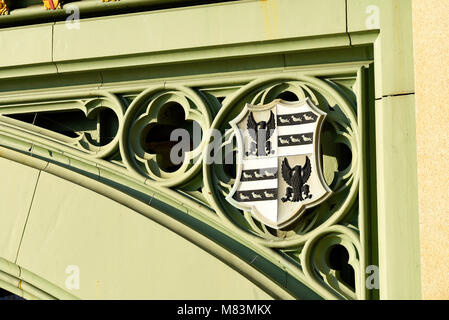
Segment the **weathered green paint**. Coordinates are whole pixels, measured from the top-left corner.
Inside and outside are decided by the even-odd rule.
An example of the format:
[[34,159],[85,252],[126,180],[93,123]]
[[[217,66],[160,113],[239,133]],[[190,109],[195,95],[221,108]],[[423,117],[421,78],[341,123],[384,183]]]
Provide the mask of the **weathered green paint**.
[[[171,299],[217,299],[270,298],[266,294],[233,270],[225,267],[217,260],[175,234],[129,209],[94,192],[44,172],[39,180],[17,263],[27,269],[32,270],[61,287],[65,287],[66,267],[74,264],[79,266],[81,283],[79,291],[72,290],[75,296],[90,299],[150,298]],[[83,230],[81,239],[79,230]]]
[[376,102],[376,132],[377,143],[382,146],[382,150],[377,150],[377,189],[379,224],[379,257],[381,280],[381,298],[388,299],[415,299],[420,297],[420,275],[419,230],[417,206],[417,197],[416,156],[414,95],[389,97]]
[[366,20],[375,11],[366,12],[368,6],[377,6],[380,20],[380,32],[374,42],[375,80],[375,112],[370,115],[375,115],[377,183],[377,200],[379,231],[379,258],[381,278],[380,299],[416,299],[421,297],[420,278],[419,231],[418,218],[415,125],[413,47],[411,1],[368,1],[348,0],[348,29],[353,45],[367,43],[362,33],[368,31]]
[[348,30],[352,45],[358,45],[367,42],[363,38],[363,34],[371,31],[367,26],[367,20],[375,11],[367,11],[368,6],[376,6],[378,9],[380,30],[377,37],[374,42],[374,47],[376,75],[375,79],[376,83],[375,90],[377,99],[387,96],[402,94],[414,94],[414,88],[413,45],[412,26],[412,14],[411,1],[391,0],[392,1],[373,0],[348,0]]
[[[266,1],[240,1],[83,19],[79,30],[68,30],[63,22],[49,22],[57,13],[48,14],[48,23],[0,29],[0,114],[41,112],[45,110],[83,109],[85,100],[100,98],[114,108],[120,122],[125,117],[114,95],[121,94],[132,100],[148,89],[172,88],[188,94],[192,88],[227,98],[211,112],[211,127],[226,116],[227,109],[259,85],[277,80],[300,81],[320,89],[345,110],[355,131],[349,140],[355,161],[350,173],[356,181],[351,189],[360,212],[357,222],[360,234],[343,228],[335,216],[299,241],[304,247],[302,258],[317,259],[315,243],[322,238],[329,244],[339,241],[359,252],[351,255],[356,271],[356,295],[346,290],[341,294],[323,285],[312,273],[313,263],[302,266],[278,249],[296,247],[298,240],[268,241],[238,228],[229,222],[214,198],[214,182],[206,179],[203,195],[192,198],[185,197],[200,180],[197,175],[211,175],[211,168],[198,164],[194,177],[182,174],[178,180],[160,184],[95,155],[92,148],[85,150],[71,146],[71,140],[3,117],[0,122],[0,156],[9,159],[0,161],[0,169],[12,183],[2,187],[0,255],[5,261],[0,270],[6,275],[0,286],[30,298],[126,298],[262,298],[268,294],[275,298],[420,298],[417,214],[415,135],[410,1],[326,1],[270,0]],[[86,283],[78,293],[64,290],[65,266],[79,263]],[[364,268],[371,263],[379,263],[381,278],[379,293],[364,289]],[[380,29],[366,27],[368,5],[378,5],[380,15]],[[319,78],[331,79],[343,87],[336,91]],[[191,183],[181,191],[173,190],[179,181]],[[335,166],[335,160],[328,156],[324,166]],[[34,287],[21,289],[18,278]],[[32,12],[22,8],[22,17]],[[13,12],[9,19],[21,20]],[[112,278],[122,277],[119,286]],[[337,238],[327,233],[341,233]],[[117,136],[125,134],[120,127]],[[358,113],[351,116],[351,107]],[[345,204],[349,211],[352,201]],[[122,141],[121,150],[128,145]],[[221,263],[206,252],[226,263]]]
[[0,192],[3,201],[0,202],[0,218],[2,222],[0,225],[0,247],[1,257],[13,262],[17,261],[17,255],[22,237],[24,228],[28,215],[34,194],[35,188],[39,174],[39,170],[21,165],[2,158],[0,161],[0,166],[2,169],[2,182]]

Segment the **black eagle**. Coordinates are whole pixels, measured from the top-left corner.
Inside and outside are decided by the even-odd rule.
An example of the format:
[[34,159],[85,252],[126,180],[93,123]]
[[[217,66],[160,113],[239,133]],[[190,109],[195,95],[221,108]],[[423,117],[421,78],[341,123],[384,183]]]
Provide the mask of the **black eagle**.
[[292,170],[286,157],[282,162],[282,176],[285,181],[290,187],[287,187],[286,191],[286,195],[281,200],[284,202],[288,201],[295,202],[302,201],[305,199],[312,198],[312,195],[310,193],[310,187],[306,183],[310,177],[311,173],[311,164],[310,160],[308,156],[306,156],[306,160],[304,166],[296,165]]
[[[256,122],[254,116],[252,112],[250,112],[247,122],[247,127],[249,134],[253,140],[251,144],[249,153],[246,154],[249,154],[261,156],[265,156],[272,153],[271,143],[269,140],[273,134],[275,130],[276,126],[274,113],[270,110],[270,117],[268,121],[264,121]],[[265,144],[265,146],[260,146],[259,144]]]

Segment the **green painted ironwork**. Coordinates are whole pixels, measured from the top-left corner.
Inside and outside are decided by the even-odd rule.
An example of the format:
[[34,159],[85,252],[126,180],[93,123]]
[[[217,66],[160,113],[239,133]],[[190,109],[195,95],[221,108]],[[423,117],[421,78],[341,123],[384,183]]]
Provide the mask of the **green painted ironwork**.
[[[389,81],[397,76],[393,61],[399,57],[385,51],[390,42],[388,32],[395,17],[383,20],[380,30],[367,30],[357,18],[363,5],[352,1],[331,3],[340,10],[325,13],[336,19],[331,27],[310,21],[310,29],[295,32],[286,27],[280,31],[283,36],[267,37],[275,30],[260,31],[262,24],[243,37],[231,30],[218,40],[201,33],[197,45],[186,49],[183,40],[171,29],[166,33],[172,41],[164,50],[152,44],[142,49],[140,42],[130,42],[127,50],[117,46],[116,56],[87,50],[80,52],[65,50],[72,45],[57,35],[51,61],[39,61],[32,64],[18,58],[0,69],[0,77],[6,91],[0,94],[0,156],[22,163],[73,182],[116,201],[176,232],[234,268],[276,298],[368,299],[419,296],[419,282],[416,267],[403,272],[398,256],[402,255],[414,264],[418,260],[412,244],[409,251],[401,249],[400,240],[393,229],[407,217],[410,228],[403,234],[412,242],[416,240],[414,190],[406,189],[404,197],[394,197],[396,185],[404,187],[403,176],[416,177],[414,164],[410,162],[397,178],[391,173],[403,165],[401,158],[413,156],[414,144],[401,144],[403,132],[414,132],[414,120],[408,116],[398,127],[392,119],[397,120],[413,106],[396,104],[397,108],[389,108],[385,96],[409,90],[408,80]],[[258,222],[247,212],[240,212],[223,199],[232,187],[234,166],[207,162],[211,147],[210,128],[223,132],[223,149],[234,140],[228,129],[230,120],[241,111],[245,103],[266,104],[277,98],[294,100],[309,97],[327,116],[321,143],[324,178],[334,193],[325,203],[307,211],[303,218],[287,229],[274,230]],[[163,111],[175,105],[181,109],[186,121],[197,122],[204,133],[201,143],[188,154],[183,166],[169,171],[161,155],[148,150],[146,145],[148,133],[156,125],[178,125],[163,116]],[[205,6],[204,11],[213,15],[219,7],[230,20],[238,7],[255,10],[256,1],[243,1],[226,7],[226,11],[218,5]],[[365,284],[368,265],[380,265],[380,290],[369,290]],[[61,24],[52,26],[35,26],[64,36],[66,32]],[[73,121],[53,123],[63,114],[75,114]],[[320,4],[308,4],[308,10],[319,13]],[[91,21],[93,30],[101,30],[101,22]],[[176,10],[160,13],[168,16],[180,14]],[[390,5],[379,4],[382,12],[390,10]],[[186,13],[196,17],[198,7]],[[47,286],[43,280],[38,282],[43,292]],[[86,39],[79,37],[77,44],[83,44]],[[406,276],[415,279],[406,285]],[[140,21],[141,14],[135,14],[135,21]],[[290,2],[291,7],[304,5]]]
[[[360,240],[360,233],[369,231],[370,224],[359,218],[358,206],[364,206],[364,199],[359,197],[360,171],[364,158],[359,152],[361,146],[357,115],[358,110],[353,87],[362,75],[358,70],[364,70],[364,66],[353,67],[353,74],[342,82],[336,74],[326,79],[305,75],[297,71],[277,76],[256,78],[227,95],[220,105],[217,95],[207,94],[208,88],[204,87],[200,90],[184,85],[168,85],[150,88],[140,93],[136,91],[129,106],[124,100],[123,95],[105,91],[94,99],[82,98],[85,93],[79,92],[76,98],[69,95],[28,105],[24,104],[3,105],[0,130],[2,144],[12,146],[25,153],[99,179],[106,177],[116,183],[119,190],[133,189],[135,198],[155,204],[158,199],[164,212],[179,209],[193,218],[204,222],[221,234],[238,238],[241,243],[272,264],[284,269],[298,281],[304,283],[324,298],[366,298],[364,270],[366,264],[363,244]],[[225,132],[229,125],[229,120],[239,112],[245,103],[264,104],[284,95],[294,99],[310,97],[314,103],[329,114],[322,144],[325,176],[334,193],[333,197],[317,208],[311,210],[292,229],[275,231],[259,223],[247,212],[242,213],[225,202],[224,197],[229,191],[233,181],[223,164],[211,164],[205,160],[211,140],[208,134],[204,135],[202,142],[192,153],[197,155],[195,161],[185,161],[185,165],[171,173],[160,168],[154,156],[145,152],[142,142],[149,126],[158,121],[160,112],[166,105],[176,102],[183,106],[186,119],[197,120],[206,134],[210,128]],[[43,114],[79,109],[85,113],[87,120],[97,110],[111,108],[118,120],[116,137],[105,146],[97,147],[88,142],[90,134],[79,132],[79,138],[69,138],[59,133],[6,116],[27,113],[36,114],[37,120]],[[340,271],[332,269],[325,262],[334,244],[342,244],[349,253],[349,264],[354,273],[353,284],[345,283],[339,276]],[[222,85],[218,78],[216,82],[208,84],[211,88]],[[233,140],[225,135],[225,143]],[[137,192],[146,195],[138,197]],[[351,156],[344,153],[350,150]]]

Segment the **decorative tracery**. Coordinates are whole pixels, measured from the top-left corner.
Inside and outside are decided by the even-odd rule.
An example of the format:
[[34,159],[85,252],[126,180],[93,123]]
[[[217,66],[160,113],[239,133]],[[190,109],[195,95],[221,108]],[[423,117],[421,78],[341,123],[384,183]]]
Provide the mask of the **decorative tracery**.
[[[146,185],[167,187],[197,201],[208,208],[221,227],[238,234],[265,252],[273,253],[273,258],[285,265],[287,271],[326,298],[356,299],[365,297],[364,288],[365,248],[360,233],[367,223],[360,219],[359,192],[361,162],[365,160],[360,153],[360,129],[355,86],[356,76],[343,84],[334,79],[300,74],[293,74],[256,79],[245,84],[223,97],[215,96],[206,90],[187,85],[157,85],[124,97],[110,92],[104,92],[94,97],[80,97],[47,101],[37,104],[26,104],[2,105],[0,121],[0,134],[5,135],[7,125],[11,131],[50,149],[59,149],[65,154],[81,156],[96,163],[107,161],[112,168]],[[288,101],[310,98],[319,109],[328,115],[322,132],[321,145],[323,172],[326,182],[333,192],[332,196],[319,206],[307,210],[304,215],[290,226],[279,230],[272,229],[253,218],[251,214],[231,206],[225,199],[235,180],[236,172],[235,159],[236,155],[235,138],[228,124],[242,109],[247,102],[254,105],[266,104],[278,98]],[[68,137],[53,130],[51,126],[40,127],[33,122],[34,116],[65,112],[79,110],[83,112],[87,121],[96,119],[98,128],[80,126],[73,131],[74,136]],[[170,152],[176,142],[170,136],[176,128],[185,129],[193,140],[195,125],[200,134],[200,140],[182,155],[182,164],[171,163]],[[108,110],[116,120],[115,130],[108,130],[108,140],[101,139],[101,112]],[[220,139],[219,150],[212,150],[216,145],[216,139]],[[23,114],[31,115],[27,119]]]

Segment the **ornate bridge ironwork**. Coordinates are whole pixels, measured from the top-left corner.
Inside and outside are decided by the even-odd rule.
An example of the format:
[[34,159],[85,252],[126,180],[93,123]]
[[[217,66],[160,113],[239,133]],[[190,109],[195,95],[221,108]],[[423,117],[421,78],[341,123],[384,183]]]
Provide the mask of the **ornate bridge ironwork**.
[[[38,97],[2,99],[0,122],[0,143],[19,152],[80,173],[85,176],[109,185],[139,201],[139,206],[155,206],[169,216],[172,209],[180,213],[176,216],[196,232],[204,233],[198,225],[189,225],[188,220],[193,219],[200,221],[216,232],[214,241],[225,247],[217,234],[225,235],[252,249],[255,255],[286,271],[292,277],[324,298],[364,299],[366,295],[364,270],[369,261],[367,242],[370,226],[365,209],[368,205],[364,190],[366,183],[366,147],[363,142],[367,133],[362,84],[365,80],[367,69],[360,65],[342,80],[335,70],[331,76],[318,76],[296,72],[245,80],[240,86],[230,86],[219,80],[209,80],[204,83],[183,83],[155,85],[118,92],[106,88],[95,92],[81,90],[74,93],[57,92]],[[213,138],[210,134],[212,128],[223,133],[222,154],[226,158],[225,151],[236,150],[225,146],[234,142],[233,135],[229,130],[229,121],[238,114],[246,103],[265,104],[279,98],[296,101],[308,97],[328,115],[321,142],[324,177],[333,192],[332,197],[316,208],[308,210],[305,215],[291,226],[280,230],[272,229],[260,223],[249,214],[233,207],[225,200],[235,177],[235,165],[210,161]],[[164,125],[175,129],[187,121],[198,123],[203,133],[202,141],[185,155],[183,165],[172,167],[162,155],[148,150],[153,127]],[[225,91],[217,92],[216,87],[228,87]]]

